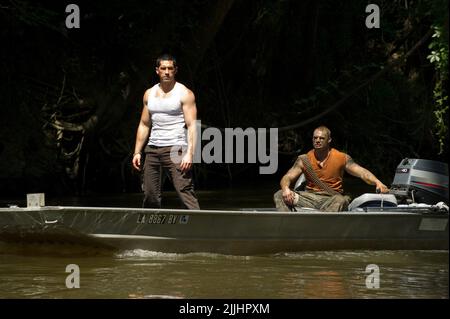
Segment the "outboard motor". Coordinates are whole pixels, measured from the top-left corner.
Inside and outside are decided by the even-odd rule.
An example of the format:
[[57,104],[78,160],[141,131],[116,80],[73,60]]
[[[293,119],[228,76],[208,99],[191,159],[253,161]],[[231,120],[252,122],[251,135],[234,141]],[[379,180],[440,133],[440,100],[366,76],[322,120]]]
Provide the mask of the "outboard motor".
[[422,159],[412,159],[404,158],[397,167],[393,182],[391,186],[390,193],[395,195],[399,204],[423,203],[433,205],[442,201],[449,204],[449,187],[448,163]]

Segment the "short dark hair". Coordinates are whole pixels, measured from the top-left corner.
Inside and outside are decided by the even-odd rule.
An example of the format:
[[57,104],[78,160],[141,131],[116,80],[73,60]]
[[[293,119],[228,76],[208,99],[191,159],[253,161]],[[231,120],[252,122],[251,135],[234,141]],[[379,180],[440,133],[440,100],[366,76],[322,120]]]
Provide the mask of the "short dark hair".
[[158,68],[160,65],[161,61],[166,60],[174,61],[173,62],[175,68],[176,66],[176,60],[175,56],[169,53],[164,53],[160,55],[159,55],[156,60],[156,67]]

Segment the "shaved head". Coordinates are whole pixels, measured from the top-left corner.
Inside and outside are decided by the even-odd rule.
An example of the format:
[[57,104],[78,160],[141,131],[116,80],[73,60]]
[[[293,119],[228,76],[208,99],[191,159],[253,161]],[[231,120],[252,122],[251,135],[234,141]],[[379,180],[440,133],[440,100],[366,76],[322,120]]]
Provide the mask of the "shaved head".
[[327,127],[323,126],[318,126],[314,131],[312,140],[314,148],[316,151],[321,150],[327,150],[329,149],[329,145],[331,142],[331,132]]
[[331,132],[327,127],[322,125],[322,126],[317,127],[314,131],[321,131],[327,135],[328,139],[332,138],[331,137]]

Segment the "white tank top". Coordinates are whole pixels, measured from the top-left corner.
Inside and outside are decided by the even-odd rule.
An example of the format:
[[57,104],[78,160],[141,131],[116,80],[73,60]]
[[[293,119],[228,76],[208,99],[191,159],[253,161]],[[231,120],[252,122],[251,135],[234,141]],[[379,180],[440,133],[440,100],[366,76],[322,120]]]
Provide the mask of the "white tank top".
[[186,90],[186,88],[180,83],[176,82],[173,88],[170,92],[168,96],[164,97],[160,94],[159,98],[156,95],[159,89],[159,84],[157,84],[150,89],[147,106],[151,116],[151,130],[148,145],[156,146],[160,147],[178,145],[186,146],[187,142],[184,115],[182,109],[181,99]]

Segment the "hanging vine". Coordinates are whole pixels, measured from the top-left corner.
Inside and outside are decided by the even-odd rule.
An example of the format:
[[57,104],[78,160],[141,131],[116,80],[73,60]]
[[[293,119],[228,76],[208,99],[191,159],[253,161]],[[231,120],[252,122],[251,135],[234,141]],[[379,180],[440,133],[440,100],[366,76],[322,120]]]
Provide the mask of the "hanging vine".
[[433,91],[433,98],[435,103],[434,114],[436,120],[435,129],[435,133],[438,138],[439,144],[439,155],[444,152],[446,145],[445,141],[447,137],[448,127],[447,119],[448,107],[448,93],[446,89],[446,84],[448,80],[448,43],[445,36],[443,34],[443,28],[440,26],[433,26],[434,32],[429,48],[431,52],[427,57],[434,66],[436,73],[436,79]]

